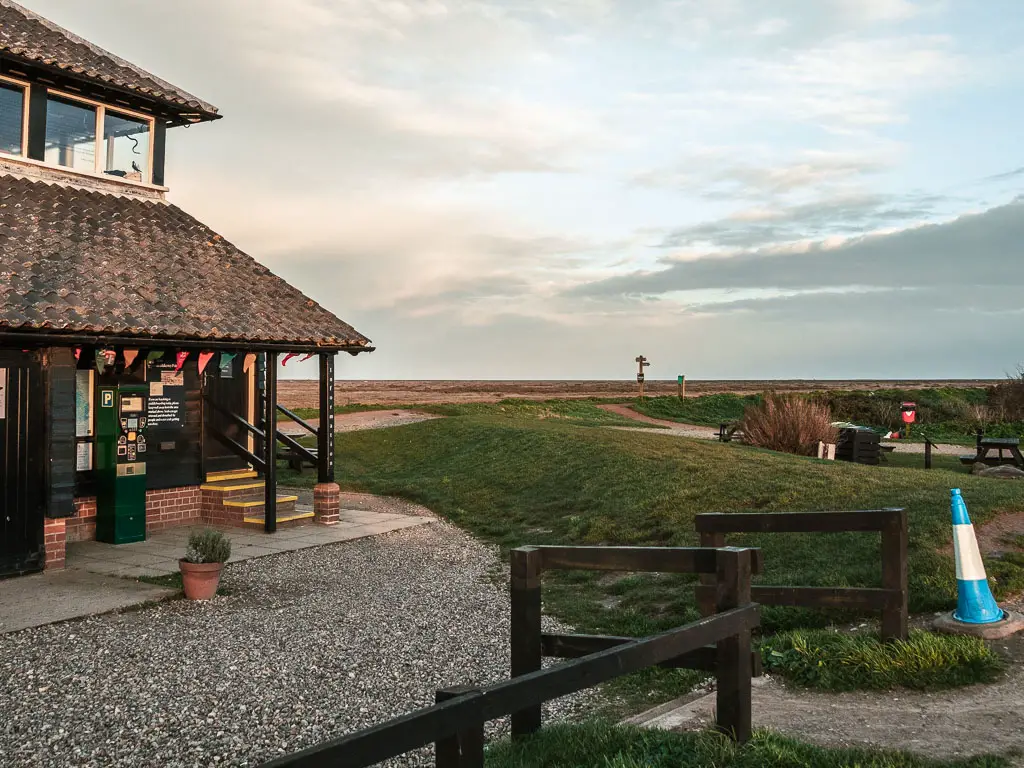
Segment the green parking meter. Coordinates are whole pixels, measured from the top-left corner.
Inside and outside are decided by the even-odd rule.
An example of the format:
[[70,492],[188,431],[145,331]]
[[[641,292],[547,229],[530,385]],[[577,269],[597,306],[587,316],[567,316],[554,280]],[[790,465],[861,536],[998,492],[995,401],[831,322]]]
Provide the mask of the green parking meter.
[[148,387],[136,385],[104,386],[99,388],[99,407],[96,411],[96,456],[95,473],[97,489],[96,539],[102,542],[120,544],[145,540],[146,502],[146,440]]

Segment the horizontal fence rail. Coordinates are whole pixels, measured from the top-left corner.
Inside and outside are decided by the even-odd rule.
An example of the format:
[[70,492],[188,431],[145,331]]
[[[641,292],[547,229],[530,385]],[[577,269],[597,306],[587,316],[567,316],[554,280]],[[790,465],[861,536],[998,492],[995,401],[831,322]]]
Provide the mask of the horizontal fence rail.
[[[882,588],[784,586],[755,585],[751,587],[751,598],[759,604],[813,608],[849,609],[881,612],[881,634],[884,639],[906,639],[908,634],[908,522],[906,510],[900,507],[869,510],[822,512],[770,513],[706,513],[697,515],[694,520],[703,547],[724,547],[726,533],[792,533],[881,532]],[[707,576],[702,576],[697,591],[698,602],[704,615],[713,614],[715,581]]]
[[[541,576],[544,570],[590,570],[703,574],[715,584],[714,603],[716,610],[729,610],[752,602],[750,574],[761,572],[763,565],[760,550],[744,548],[705,548],[581,547],[535,546],[516,549],[511,552],[511,644],[513,677],[529,674],[541,668],[543,656],[575,658],[607,648],[628,644],[633,638],[582,635],[547,634],[541,630]],[[714,646],[700,648],[656,662],[659,667],[690,668],[715,672],[719,683],[716,727],[740,741],[749,740],[751,728],[750,710],[751,676],[760,673],[760,658],[754,661],[749,630],[730,638],[720,638]],[[537,705],[514,713],[512,719],[512,736],[531,734],[540,729],[542,720],[541,707]]]
[[720,638],[751,630],[759,624],[758,606],[747,604],[651,637],[642,638],[562,664],[478,689],[471,689],[448,700],[353,734],[335,739],[264,764],[266,768],[364,768],[437,741],[456,737],[470,728],[540,703],[576,692],[694,651]]
[[[461,686],[437,691],[434,705],[367,729],[334,739],[263,764],[266,768],[364,768],[433,743],[437,768],[484,768],[484,723],[511,714],[513,738],[541,728],[541,704],[653,666],[688,666],[714,672],[718,682],[717,727],[742,743],[751,736],[751,677],[755,668],[750,634],[760,623],[759,606],[750,601],[750,579],[753,569],[760,569],[759,551],[745,548],[723,548],[717,551],[690,548],[568,547],[525,547],[511,551],[512,679],[481,687]],[[716,613],[666,632],[642,638],[583,635],[542,635],[540,625],[541,572],[545,569],[581,568],[715,574]],[[541,654],[570,659],[560,664],[541,670]]]

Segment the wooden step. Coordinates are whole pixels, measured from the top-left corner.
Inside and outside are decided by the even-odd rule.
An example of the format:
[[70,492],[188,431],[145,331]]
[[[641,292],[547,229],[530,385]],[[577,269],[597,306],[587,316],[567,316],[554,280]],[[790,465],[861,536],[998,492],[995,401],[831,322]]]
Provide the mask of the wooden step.
[[[279,510],[277,517],[277,523],[278,527],[291,527],[308,524],[314,522],[314,514],[312,510],[307,511],[299,510],[284,514]],[[247,514],[244,518],[245,527],[256,527],[263,529],[265,522],[265,518],[262,510],[257,514]]]
[[253,470],[242,469],[231,470],[208,473],[206,477],[206,483],[214,483],[226,480],[237,480],[257,477],[257,472]]
[[253,478],[244,478],[220,480],[204,483],[199,487],[203,490],[215,491],[225,494],[230,494],[244,491],[249,492],[244,495],[251,495],[255,490],[265,488],[265,481],[261,478],[251,477]]
[[[265,497],[262,495],[258,496],[248,496],[223,500],[223,505],[229,507],[238,507],[248,509],[258,507],[262,508],[265,502]],[[277,503],[279,507],[283,505],[290,505],[288,509],[293,509],[298,499],[298,495],[289,495],[277,494]]]

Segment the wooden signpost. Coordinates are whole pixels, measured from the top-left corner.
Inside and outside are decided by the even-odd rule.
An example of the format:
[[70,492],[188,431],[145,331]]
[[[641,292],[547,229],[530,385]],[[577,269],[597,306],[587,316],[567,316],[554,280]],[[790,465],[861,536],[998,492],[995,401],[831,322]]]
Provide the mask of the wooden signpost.
[[639,396],[642,400],[644,396],[644,380],[645,382],[644,368],[649,366],[650,364],[645,356],[639,355],[635,360],[638,364],[637,381],[639,385]]
[[678,396],[681,400],[685,398],[686,383],[686,379],[685,375],[679,375],[677,379],[678,387]]

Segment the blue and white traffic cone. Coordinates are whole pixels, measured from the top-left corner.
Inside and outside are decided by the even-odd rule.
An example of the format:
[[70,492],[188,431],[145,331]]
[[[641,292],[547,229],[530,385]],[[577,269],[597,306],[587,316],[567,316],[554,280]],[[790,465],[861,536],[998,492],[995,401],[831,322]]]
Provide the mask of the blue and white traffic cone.
[[959,488],[951,489],[951,505],[958,599],[957,607],[953,614],[954,621],[970,624],[987,624],[1004,620],[1004,613],[997,604],[990,590],[975,533]]

